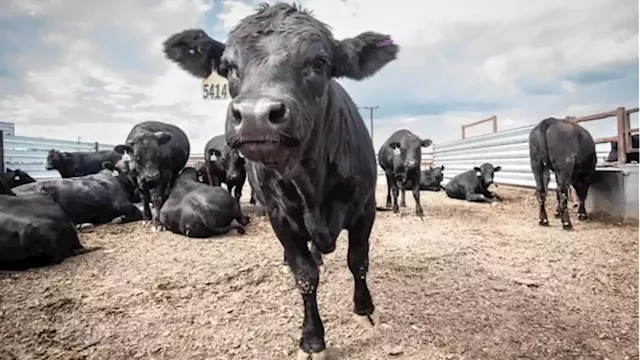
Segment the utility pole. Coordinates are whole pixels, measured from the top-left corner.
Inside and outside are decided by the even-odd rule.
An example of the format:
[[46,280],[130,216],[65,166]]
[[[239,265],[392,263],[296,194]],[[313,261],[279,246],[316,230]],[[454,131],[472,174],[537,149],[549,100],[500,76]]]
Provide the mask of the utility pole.
[[[373,141],[374,130],[373,121],[373,114],[374,110],[378,109],[380,107],[377,105],[375,106],[366,106],[362,107],[362,108],[370,110],[370,130],[371,140]],[[357,108],[360,109],[360,107]]]

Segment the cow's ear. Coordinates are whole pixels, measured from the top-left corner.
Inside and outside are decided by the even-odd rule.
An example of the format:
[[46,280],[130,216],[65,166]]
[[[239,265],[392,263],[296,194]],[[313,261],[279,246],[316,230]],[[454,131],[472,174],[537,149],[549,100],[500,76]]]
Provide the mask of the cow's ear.
[[502,167],[501,169],[501,166],[498,166],[494,168],[494,172],[498,172],[501,171]]
[[114,147],[114,150],[115,152],[121,154],[134,152],[131,146],[127,145],[118,145]]
[[421,146],[423,147],[427,147],[431,145],[432,144],[432,140],[430,139],[425,139],[421,141]]
[[155,132],[154,135],[156,137],[159,144],[159,145],[163,145],[167,143],[171,140],[172,137],[171,134],[165,132],[159,131],[157,132]]
[[443,164],[441,167],[441,171],[442,171],[446,168],[445,167]]
[[374,74],[388,63],[396,59],[400,47],[394,43],[390,36],[374,32],[364,32],[353,38],[349,38],[338,42],[333,63],[332,75],[337,78],[341,77],[345,77],[357,80],[361,80]]
[[208,77],[214,69],[218,69],[223,52],[225,48],[224,44],[211,38],[202,29],[187,29],[173,35],[164,41],[163,46],[163,50],[165,57],[193,76],[204,79]]
[[482,174],[482,172],[480,168],[478,167],[474,167],[474,169],[473,169],[475,173],[476,176],[481,176]]

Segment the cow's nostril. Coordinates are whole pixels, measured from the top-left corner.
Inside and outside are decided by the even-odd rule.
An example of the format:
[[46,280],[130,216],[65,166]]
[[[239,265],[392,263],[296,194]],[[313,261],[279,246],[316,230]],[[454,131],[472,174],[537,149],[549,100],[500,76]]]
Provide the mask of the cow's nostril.
[[269,113],[269,121],[272,123],[276,124],[280,123],[284,121],[286,117],[286,113],[287,109],[283,103],[278,103],[280,104],[275,104],[272,108]]
[[240,123],[242,120],[242,115],[240,111],[236,106],[237,105],[233,104],[231,106],[231,111],[233,119],[236,123]]

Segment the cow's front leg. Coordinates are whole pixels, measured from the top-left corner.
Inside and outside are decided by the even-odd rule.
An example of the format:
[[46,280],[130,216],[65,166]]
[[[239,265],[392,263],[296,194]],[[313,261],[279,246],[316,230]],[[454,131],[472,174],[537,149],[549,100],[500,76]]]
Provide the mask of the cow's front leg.
[[416,214],[417,216],[422,217],[424,216],[423,208],[422,208],[420,200],[420,191],[418,187],[414,187],[412,190],[416,209],[415,208]]
[[394,213],[399,213],[398,200],[399,191],[399,187],[396,181],[393,181],[391,185],[392,199],[392,209]]
[[240,206],[241,195],[242,197],[242,190],[245,182],[246,181],[242,180],[240,182],[235,185],[234,192],[234,196]]
[[356,321],[368,327],[379,325],[379,312],[375,312],[375,308],[367,284],[367,277],[369,262],[369,239],[376,213],[372,210],[367,213],[362,215],[348,230],[348,240],[349,238],[347,261],[348,259],[348,266],[354,278],[354,291],[353,300],[355,317]]
[[293,233],[289,225],[285,223],[282,219],[273,219],[272,224],[274,231],[282,244],[286,255],[286,259],[291,269],[298,289],[302,297],[304,308],[304,314],[302,335],[299,341],[299,351],[297,357],[300,360],[305,360],[310,357],[313,359],[324,359],[326,346],[324,338],[324,327],[318,311],[317,298],[317,289],[319,281],[319,274],[318,267],[312,255],[307,246],[307,240],[303,238],[300,234]]
[[141,188],[140,187],[141,198],[143,205],[143,225],[148,225],[151,221],[152,215],[150,207],[151,198],[150,193],[150,191],[147,186],[143,184]]
[[400,186],[401,196],[400,207],[406,207],[406,190],[404,185],[402,185]]
[[307,174],[299,171],[292,182],[296,190],[302,201],[303,209],[303,216],[304,224],[316,246],[319,251],[325,254],[335,251],[336,242],[334,237],[332,237],[320,213],[320,206],[315,202],[313,197],[314,189],[311,181]]
[[166,188],[167,184],[163,181],[159,181],[157,185],[151,192],[151,199],[153,203],[155,210],[152,220],[152,231],[156,232],[160,232],[166,230],[166,227],[160,222],[159,217],[160,211],[166,199]]

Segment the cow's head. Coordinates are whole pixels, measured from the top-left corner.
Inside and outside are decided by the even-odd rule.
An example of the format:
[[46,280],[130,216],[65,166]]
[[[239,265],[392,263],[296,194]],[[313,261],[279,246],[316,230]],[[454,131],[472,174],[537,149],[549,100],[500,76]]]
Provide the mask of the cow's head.
[[187,182],[199,182],[198,175],[198,171],[195,167],[186,166],[180,172],[176,181],[176,184],[183,184]]
[[226,45],[210,38],[201,30],[188,30],[175,34],[164,42],[165,56],[196,77],[205,78],[214,70],[229,81],[229,93],[233,98],[228,108],[225,134],[229,145],[240,150],[249,160],[280,168],[299,156],[311,138],[314,143],[323,124],[329,101],[331,79],[343,77],[359,80],[369,77],[395,58],[399,50],[389,36],[373,32],[364,32],[353,38],[336,40],[327,26],[296,5],[277,3],[271,6],[261,5],[257,13],[244,18],[229,34]]
[[139,179],[147,183],[152,186],[160,179],[160,172],[159,161],[161,153],[160,146],[167,143],[172,139],[171,134],[161,131],[153,133],[145,133],[134,137],[125,144],[115,146],[114,151],[123,155],[124,161],[129,161],[129,166],[134,169],[135,173]]
[[474,167],[475,174],[482,183],[485,188],[493,184],[494,176],[495,172],[501,171],[501,166],[494,167],[491,163],[485,163],[478,167]]
[[194,164],[193,168],[196,170],[197,178],[198,181],[204,183],[205,181],[204,176],[205,178],[206,170],[206,165],[205,161],[196,161]]
[[68,156],[68,153],[59,151],[54,149],[48,151],[47,159],[46,170],[57,170],[62,168],[64,164],[65,160]]
[[404,136],[400,142],[392,142],[388,145],[393,153],[393,167],[396,178],[400,180],[400,178],[406,179],[407,174],[410,172],[420,172],[421,152],[421,147],[427,147],[433,143],[430,139],[426,139],[422,140],[418,137],[414,135]]
[[443,172],[445,168],[444,166],[440,166],[432,169],[432,174],[435,180],[439,181],[440,183],[443,179]]
[[30,175],[23,171],[19,169],[12,170],[12,169],[7,168],[6,171],[7,175],[11,182],[13,188],[14,187],[15,187],[26,184],[35,182],[37,181],[30,176]]

